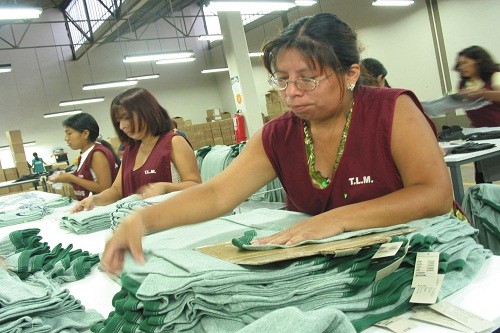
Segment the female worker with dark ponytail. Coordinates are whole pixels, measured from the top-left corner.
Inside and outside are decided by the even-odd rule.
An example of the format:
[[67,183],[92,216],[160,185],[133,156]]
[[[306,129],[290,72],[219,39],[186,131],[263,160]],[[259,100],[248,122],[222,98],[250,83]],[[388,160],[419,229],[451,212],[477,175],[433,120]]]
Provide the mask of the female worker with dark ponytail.
[[99,193],[110,187],[116,177],[120,164],[120,160],[109,143],[99,138],[99,127],[96,121],[90,114],[84,113],[80,113],[69,117],[63,123],[65,130],[65,140],[70,148],[74,150],[80,150],[81,152],[78,162],[77,170],[73,173],[61,173],[50,176],[49,181],[56,183],[72,183],[77,199],[81,200],[87,197],[91,194]]

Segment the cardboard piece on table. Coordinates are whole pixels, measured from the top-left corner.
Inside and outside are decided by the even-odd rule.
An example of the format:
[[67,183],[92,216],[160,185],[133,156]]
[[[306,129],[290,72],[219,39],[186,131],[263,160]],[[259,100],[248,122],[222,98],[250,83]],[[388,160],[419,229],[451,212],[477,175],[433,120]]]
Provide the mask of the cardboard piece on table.
[[294,247],[265,250],[247,250],[241,249],[235,246],[230,242],[219,243],[198,247],[196,250],[211,256],[237,264],[248,265],[263,265],[286,260],[306,257],[316,255],[341,255],[345,253],[352,254],[352,250],[378,244],[390,242],[392,236],[406,234],[417,230],[419,228],[407,227],[405,228],[397,229],[379,233],[375,233],[326,243],[312,244],[308,244]]

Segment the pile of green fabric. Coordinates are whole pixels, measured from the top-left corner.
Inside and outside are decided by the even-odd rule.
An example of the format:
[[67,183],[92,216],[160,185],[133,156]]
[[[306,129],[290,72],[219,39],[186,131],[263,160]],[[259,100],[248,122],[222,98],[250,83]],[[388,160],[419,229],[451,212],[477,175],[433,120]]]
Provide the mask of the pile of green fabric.
[[0,240],[0,255],[3,261],[3,265],[0,269],[0,332],[81,332],[87,330],[94,324],[100,322],[104,319],[96,310],[86,310],[79,301],[69,294],[68,290],[61,287],[62,283],[71,282],[84,278],[99,261],[98,255],[90,255],[87,251],[73,250],[71,245],[66,248],[59,244],[52,249],[46,244],[38,234],[41,230],[33,228],[15,231]]
[[[415,221],[407,224],[419,228],[417,232],[392,238],[410,246],[406,255],[402,247],[394,257],[377,260],[371,260],[379,245],[366,248],[354,256],[339,257],[327,256],[316,256],[261,266],[241,266],[200,253],[189,246],[179,247],[174,236],[185,227],[146,237],[156,237],[154,242],[145,240],[144,245],[147,261],[143,266],[136,265],[130,257],[126,258],[125,273],[121,275],[122,290],[112,299],[115,310],[105,321],[92,327],[92,332],[245,332],[280,331],[282,327],[302,327],[298,320],[309,323],[308,332],[359,332],[379,321],[408,311],[412,305],[409,301],[413,291],[411,287],[416,256],[420,252],[440,252],[439,270],[446,275],[438,299],[443,298],[467,285],[491,253],[473,240],[476,229],[448,214],[434,218]],[[376,272],[404,256],[400,268],[376,282]],[[219,227],[214,221],[197,226],[188,226],[191,234],[201,238],[205,229]],[[240,226],[240,236],[250,230],[242,223],[235,222]],[[255,234],[270,234],[268,230],[256,230]],[[296,213],[290,213],[291,220],[296,221],[298,217]],[[206,234],[207,242],[213,240]],[[230,219],[238,219],[237,214]]]

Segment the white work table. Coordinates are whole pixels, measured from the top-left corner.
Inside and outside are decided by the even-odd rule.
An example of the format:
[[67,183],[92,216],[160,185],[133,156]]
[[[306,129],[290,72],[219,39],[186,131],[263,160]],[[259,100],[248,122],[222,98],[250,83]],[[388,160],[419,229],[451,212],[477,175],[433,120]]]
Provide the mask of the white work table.
[[[487,260],[471,284],[446,298],[450,302],[496,323],[500,328],[500,256],[496,256]],[[104,248],[106,239],[110,236],[111,232],[107,230],[84,235],[78,235],[59,228],[59,218],[68,212],[71,207],[57,208],[54,213],[41,220],[0,228],[0,239],[6,236],[12,231],[30,228],[39,228],[43,241],[48,243],[51,248],[60,243],[64,247],[72,244],[74,249],[82,249],[93,254],[102,252]],[[109,313],[114,310],[111,301],[113,297],[120,289],[120,285],[105,273],[94,267],[90,275],[81,280],[64,285],[71,293],[77,299],[88,309],[94,309],[107,318]],[[411,332],[455,332],[449,329],[420,322],[416,322],[418,327]],[[371,327],[364,332],[388,332],[385,328]],[[411,313],[405,313],[402,317],[409,317]]]
[[[494,143],[496,146],[492,148],[474,152],[458,154],[449,154],[444,157],[446,163],[450,170],[451,179],[453,185],[454,197],[457,202],[461,204],[464,196],[464,189],[462,175],[460,166],[467,163],[476,162],[500,156],[500,137],[499,139],[481,140],[473,141],[479,143]],[[462,132],[466,135],[475,132],[485,132],[497,130],[500,130],[500,127],[484,127],[482,128],[464,128]],[[456,147],[467,142],[455,141],[449,142],[440,142],[440,146],[445,149],[447,148]],[[498,168],[500,168],[499,164]]]

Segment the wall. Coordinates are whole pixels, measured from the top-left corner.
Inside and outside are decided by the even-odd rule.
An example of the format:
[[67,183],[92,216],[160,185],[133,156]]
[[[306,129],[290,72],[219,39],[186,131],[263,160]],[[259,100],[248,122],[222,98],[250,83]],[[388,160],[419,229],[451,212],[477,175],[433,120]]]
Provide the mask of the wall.
[[[28,160],[34,150],[45,159],[50,157],[52,147],[66,147],[61,123],[64,118],[43,119],[43,113],[60,111],[59,101],[75,98],[95,96],[93,92],[82,91],[81,86],[86,83],[121,79],[126,75],[160,73],[160,79],[139,82],[141,87],[151,90],[172,116],[181,116],[196,123],[205,122],[205,109],[215,108],[234,113],[234,101],[227,73],[204,75],[200,74],[201,69],[224,64],[221,48],[216,46],[212,52],[202,49],[207,45],[193,38],[184,40],[179,44],[174,38],[160,41],[115,43],[103,44],[89,52],[89,58],[84,57],[76,61],[67,61],[69,54],[68,50],[57,48],[24,49],[4,51],[0,50],[0,63],[12,63],[16,70],[7,74],[0,74],[0,145],[7,145],[5,131],[17,129],[21,130],[25,141],[37,141],[37,145],[26,149]],[[417,0],[413,7],[385,8],[371,6],[372,0],[321,0],[316,6],[292,10],[285,18],[290,22],[302,16],[323,12],[333,12],[353,26],[357,31],[363,50],[362,56],[379,58],[387,68],[389,73],[387,78],[392,86],[409,88],[414,91],[421,100],[430,100],[442,96],[441,88],[427,8],[425,0]],[[495,24],[500,8],[500,0],[437,0],[444,40],[444,47],[449,67],[447,72],[454,84],[459,76],[451,69],[458,51],[473,44],[481,45],[488,49],[498,62],[500,58],[500,46],[498,39],[499,25]],[[139,64],[124,65],[121,61],[123,54],[139,53],[144,50],[155,51],[179,49],[194,49],[198,61],[191,63],[171,65]],[[109,116],[109,103],[121,90],[112,89],[95,92],[107,98],[104,103],[83,105],[84,111],[93,115],[99,122],[104,137],[115,136]],[[254,51],[260,48],[263,40],[276,34],[282,27],[283,13],[273,15],[266,23],[247,32],[247,40],[250,50]],[[64,44],[64,34],[59,24],[54,24],[46,32],[41,25],[32,26],[26,36],[34,40],[47,38],[57,44]],[[261,112],[265,113],[265,95],[269,88],[266,82],[268,75],[259,61],[253,59],[252,63]],[[141,31],[142,36],[152,38],[165,35],[171,28],[163,19]],[[11,167],[10,152],[0,151],[0,157],[4,167]],[[58,15],[57,11],[48,11],[41,14],[51,16]],[[457,117],[447,117],[446,122],[454,122]],[[77,153],[68,151],[70,161]]]

